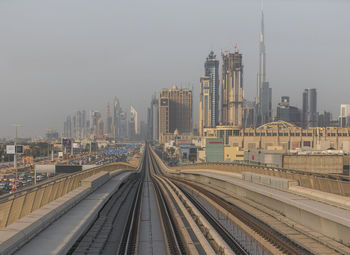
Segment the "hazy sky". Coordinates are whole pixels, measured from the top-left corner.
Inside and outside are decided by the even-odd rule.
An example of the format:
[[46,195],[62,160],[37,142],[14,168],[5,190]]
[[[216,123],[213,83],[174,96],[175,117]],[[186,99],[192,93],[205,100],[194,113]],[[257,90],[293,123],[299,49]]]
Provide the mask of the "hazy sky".
[[[254,99],[256,90],[256,75],[258,67],[258,38],[260,26],[260,1],[256,0],[145,0],[0,0],[0,84],[1,88],[0,113],[0,137],[14,136],[13,123],[24,125],[19,132],[21,136],[41,135],[49,128],[56,128],[62,132],[64,117],[79,109],[96,109],[104,113],[107,102],[111,102],[114,96],[118,97],[123,107],[133,104],[144,118],[152,94],[162,88],[170,88],[172,84],[193,87],[196,110],[198,101],[199,79],[203,72],[203,63],[212,48],[219,58],[221,51],[232,47],[237,42],[244,59],[244,86],[246,99]],[[273,91],[274,112],[281,95],[290,95],[292,105],[301,105],[301,95],[304,88],[313,87],[318,89],[318,111],[329,110],[338,115],[340,103],[350,103],[349,63],[350,59],[350,0],[265,0],[264,6],[265,20],[265,35],[267,55],[267,76]]]

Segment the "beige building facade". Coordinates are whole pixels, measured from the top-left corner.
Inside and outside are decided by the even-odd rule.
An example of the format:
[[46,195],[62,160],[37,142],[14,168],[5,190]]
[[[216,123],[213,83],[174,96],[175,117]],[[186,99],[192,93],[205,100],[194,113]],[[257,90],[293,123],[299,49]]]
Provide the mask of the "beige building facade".
[[188,89],[180,89],[175,85],[170,89],[164,89],[160,92],[159,97],[159,123],[158,121],[159,129],[159,140],[167,134],[171,137],[176,130],[179,134],[188,133],[192,133],[192,91]]
[[243,111],[243,72],[242,55],[237,51],[234,53],[230,53],[223,55],[222,72],[222,124],[227,125],[231,125],[235,126],[242,127]]
[[200,81],[201,85],[200,90],[199,111],[199,135],[202,136],[203,134],[203,128],[208,128],[212,127],[212,121],[211,114],[212,116],[210,97],[211,99],[210,92],[210,77],[204,76],[205,77],[201,77]]
[[204,129],[203,134],[205,136],[224,137],[224,143],[230,146],[239,147],[245,150],[250,149],[267,149],[271,146],[280,146],[286,150],[293,150],[299,148],[309,148],[315,150],[325,150],[329,149],[342,150],[348,152],[350,140],[350,128],[330,127],[313,127],[306,129],[301,128],[284,121],[268,123],[257,128],[243,128],[232,126],[218,126],[215,128],[210,128]]

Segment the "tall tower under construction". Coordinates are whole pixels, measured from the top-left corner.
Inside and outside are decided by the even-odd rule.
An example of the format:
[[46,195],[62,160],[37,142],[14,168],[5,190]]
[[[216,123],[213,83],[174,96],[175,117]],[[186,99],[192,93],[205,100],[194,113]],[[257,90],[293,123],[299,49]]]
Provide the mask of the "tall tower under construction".
[[242,126],[243,110],[243,73],[242,54],[239,53],[237,48],[234,53],[230,52],[222,55],[223,59],[222,68],[222,125],[231,125],[235,126],[240,127]]

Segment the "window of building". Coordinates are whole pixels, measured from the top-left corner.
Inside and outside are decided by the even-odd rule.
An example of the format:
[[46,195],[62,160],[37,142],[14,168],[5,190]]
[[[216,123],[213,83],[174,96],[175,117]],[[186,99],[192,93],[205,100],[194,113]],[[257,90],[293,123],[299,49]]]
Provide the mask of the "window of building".
[[304,141],[304,144],[303,142],[304,146],[309,147],[311,146],[311,142],[309,141]]
[[300,133],[295,133],[295,136],[300,136]]
[[284,136],[288,136],[288,133],[284,133]]
[[240,134],[239,130],[233,130],[233,136],[240,136]]
[[331,133],[331,136],[336,136],[336,134],[335,133]]
[[306,136],[306,133],[302,133],[302,136]]
[[277,132],[276,134],[274,131],[273,136],[277,136]]
[[254,133],[249,133],[249,136],[254,136]]
[[295,133],[290,133],[290,136],[295,136]]
[[267,133],[267,136],[271,136],[271,133]]
[[312,133],[307,133],[307,136],[312,136]]
[[279,136],[283,136],[283,133],[279,133]]
[[347,133],[343,133],[343,136],[347,136],[348,134]]
[[261,133],[261,136],[265,136],[265,133]]

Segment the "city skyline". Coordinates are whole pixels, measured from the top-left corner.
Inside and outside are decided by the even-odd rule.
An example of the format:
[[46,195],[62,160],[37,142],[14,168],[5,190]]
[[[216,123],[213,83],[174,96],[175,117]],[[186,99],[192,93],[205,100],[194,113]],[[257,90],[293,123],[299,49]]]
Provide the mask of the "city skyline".
[[[156,61],[152,70],[158,70],[161,75],[150,75],[150,67],[146,67],[141,79],[129,75],[131,67],[139,57],[140,49],[134,44],[127,46],[129,41],[144,37],[144,26],[140,22],[143,10],[154,18],[146,19],[145,25],[152,25],[152,30],[145,30],[156,35],[164,29],[156,22],[170,11],[170,7],[179,8],[181,4],[162,4],[156,1],[152,2],[151,6],[159,6],[163,14],[149,10],[146,5],[140,2],[135,14],[131,14],[132,4],[123,3],[125,14],[120,13],[118,5],[111,4],[110,11],[103,7],[92,10],[95,18],[106,14],[104,21],[109,21],[106,30],[99,30],[107,24],[102,22],[92,27],[83,25],[74,18],[78,10],[78,3],[73,4],[66,11],[63,2],[55,4],[55,10],[49,5],[37,0],[21,6],[16,2],[1,3],[0,31],[3,35],[3,57],[0,61],[0,82],[5,91],[0,109],[2,117],[0,128],[2,137],[12,137],[14,133],[12,123],[19,123],[23,126],[18,133],[23,136],[44,135],[46,128],[56,128],[63,132],[62,122],[67,114],[77,109],[98,109],[104,113],[107,101],[111,100],[110,95],[118,95],[122,105],[134,105],[136,109],[145,109],[152,94],[164,87],[169,87],[173,84],[194,89],[194,123],[197,123],[199,86],[198,76],[202,74],[203,60],[211,49],[218,55],[227,48],[231,48],[231,42],[236,43],[244,56],[244,76],[245,98],[253,101],[256,93],[256,75],[258,68],[258,38],[260,27],[260,1],[246,3],[238,0],[236,4],[224,2],[232,12],[232,16],[227,16],[228,10],[224,10],[216,21],[202,19],[210,12],[222,9],[220,3],[203,2],[202,14],[196,12],[195,17],[200,18],[200,24],[190,15],[196,7],[196,3],[189,3],[188,10],[183,13],[184,21],[168,21],[170,26],[170,31],[176,36],[190,35],[191,40],[181,43],[168,41],[165,37],[158,42],[146,39],[143,44],[149,53],[142,52],[141,57],[146,59],[151,53]],[[289,2],[265,1],[265,30],[268,40],[268,79],[274,89],[273,102],[274,115],[281,96],[290,96],[291,104],[301,107],[301,94],[305,88],[316,88],[318,93],[319,111],[328,110],[338,117],[340,104],[350,103],[344,95],[348,94],[346,64],[349,54],[345,47],[350,41],[349,37],[345,34],[345,25],[349,19],[345,14],[345,10],[349,3],[342,1],[310,1]],[[134,38],[126,33],[118,23],[122,18],[115,18],[115,12],[132,21],[135,15],[139,15],[131,27],[136,34]],[[31,14],[36,13],[32,6],[41,3],[44,12],[34,18],[26,13],[22,18],[16,14],[29,8]],[[57,16],[48,17],[52,12],[59,13],[64,11],[69,22],[65,23]],[[200,35],[208,23],[214,30],[210,36]],[[119,40],[112,36],[111,31],[121,32],[125,39]],[[140,91],[140,96],[132,98],[129,86]],[[79,18],[88,22],[86,12],[78,13]],[[172,61],[161,56],[172,50]],[[183,26],[183,22],[187,22],[188,26],[182,32],[176,29]],[[9,112],[9,107],[16,98],[17,106]],[[141,110],[140,119],[146,120],[146,110]],[[138,69],[146,66],[142,60],[135,65]],[[41,23],[42,19],[48,19],[49,28]],[[33,37],[23,30],[24,23]],[[93,3],[87,2],[87,8],[96,7]],[[88,34],[101,36],[101,40],[95,39]],[[116,47],[109,46],[109,42],[118,42]],[[74,35],[75,28],[82,29],[80,33]],[[321,75],[326,71],[330,74],[326,78]],[[329,87],[336,91],[333,96]],[[96,45],[104,46],[99,51]],[[120,50],[126,50],[128,54],[123,54]],[[322,20],[326,15],[330,20]],[[306,24],[304,29],[299,24]],[[237,9],[239,5],[242,15]],[[327,62],[319,61],[327,58]],[[161,62],[164,67],[156,64]]]

